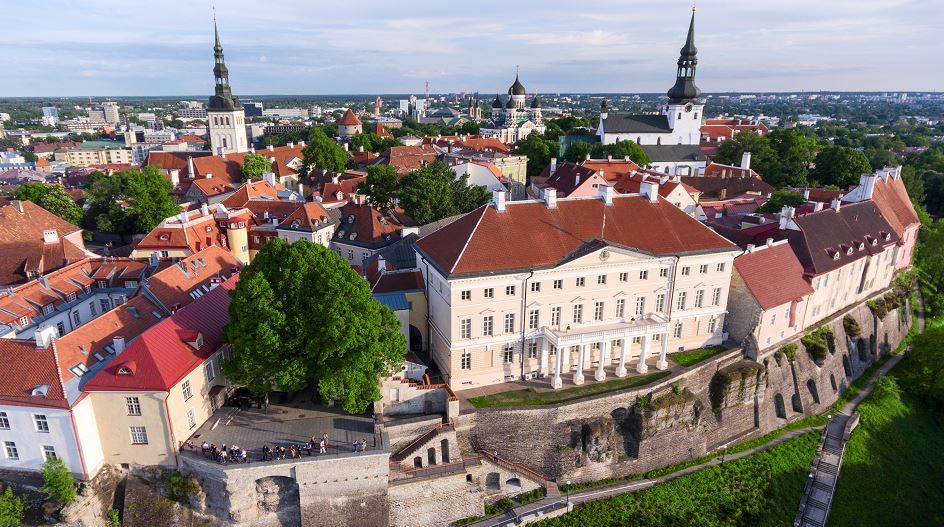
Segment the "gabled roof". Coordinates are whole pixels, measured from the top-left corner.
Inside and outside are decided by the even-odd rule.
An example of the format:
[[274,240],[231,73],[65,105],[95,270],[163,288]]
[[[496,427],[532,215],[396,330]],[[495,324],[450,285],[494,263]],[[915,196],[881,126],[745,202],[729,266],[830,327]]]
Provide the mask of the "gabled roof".
[[[63,238],[82,230],[29,201],[21,201],[13,200],[0,205],[0,286],[25,282],[29,272],[45,273],[89,256],[82,248]],[[57,232],[58,241],[49,243],[44,242],[44,232],[48,230]]]
[[314,232],[327,226],[331,223],[328,213],[318,202],[307,202],[297,208],[277,227],[280,229],[310,232]]
[[235,273],[241,266],[239,260],[230,252],[218,246],[211,246],[183,259],[156,273],[147,280],[147,290],[162,306],[167,312],[178,306],[186,305],[208,292],[214,279],[225,280]]
[[[167,391],[219,350],[223,342],[223,330],[228,321],[229,291],[235,287],[239,276],[234,276],[202,297],[142,333],[118,356],[83,386],[83,391]],[[198,333],[202,338],[202,346],[197,350],[190,344]],[[128,368],[132,373],[119,373],[123,367]]]
[[690,162],[705,161],[706,157],[702,151],[700,145],[639,145],[650,158],[654,162]]
[[221,203],[229,209],[244,207],[250,200],[278,200],[278,189],[274,187],[268,182],[264,180],[246,182],[241,186],[232,194],[224,199]]
[[335,233],[335,242],[374,248],[388,245],[400,238],[404,226],[397,214],[384,214],[374,207],[368,204],[349,203],[340,208],[331,210],[331,215],[337,222]]
[[18,405],[69,408],[59,370],[57,353],[53,346],[43,349],[37,349],[34,341],[27,340],[0,339],[0,405]]
[[882,213],[885,219],[900,238],[904,235],[905,230],[909,227],[921,223],[919,219],[900,176],[896,177],[878,177],[873,188],[872,199]]
[[418,241],[417,246],[444,275],[473,275],[503,273],[552,267],[595,247],[610,245],[657,256],[733,251],[737,247],[661,197],[655,204],[643,196],[617,195],[609,207],[599,198],[559,199],[556,208],[549,208],[543,202],[527,201],[507,203],[505,212],[498,212],[492,205],[485,205]]
[[750,292],[762,309],[770,309],[794,301],[798,301],[814,292],[811,286],[804,278],[804,270],[790,245],[785,242],[779,242],[772,245],[758,247],[735,258],[734,265],[736,271],[744,281]]
[[671,133],[672,129],[669,124],[667,116],[660,114],[639,114],[617,113],[609,113],[603,121],[603,126],[605,133]]
[[607,181],[615,181],[624,175],[630,174],[643,169],[629,158],[611,159],[591,159],[582,161],[579,165],[598,171],[603,171],[604,177]]
[[771,195],[775,189],[761,179],[752,177],[738,178],[734,177],[728,178],[711,178],[696,176],[680,176],[681,181],[702,194],[702,199],[713,198],[722,198],[737,196],[748,193],[763,195]]
[[358,117],[354,113],[349,107],[338,122],[339,125],[345,125],[352,126],[361,125],[362,123]]
[[753,177],[760,178],[761,176],[757,172],[752,169],[745,169],[739,166],[722,164],[713,162],[710,162],[704,170],[703,177],[720,177],[724,178],[729,177]]
[[556,189],[558,197],[566,197],[579,187],[597,175],[597,171],[591,168],[568,162],[564,162],[558,164],[552,175],[550,172],[550,166],[546,167],[542,172],[535,180],[535,186],[542,188],[552,188]]

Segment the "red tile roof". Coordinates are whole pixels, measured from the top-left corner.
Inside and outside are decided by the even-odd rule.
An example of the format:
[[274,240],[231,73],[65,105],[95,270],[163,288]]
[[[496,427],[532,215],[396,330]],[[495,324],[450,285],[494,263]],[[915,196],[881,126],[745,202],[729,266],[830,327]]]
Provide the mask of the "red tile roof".
[[[0,339],[0,404],[55,407],[56,408],[69,408],[59,370],[58,359],[55,347],[51,346],[46,349],[37,349],[34,341],[5,339]],[[40,386],[49,386],[45,395],[33,395],[33,391]]]
[[734,261],[734,267],[762,309],[770,309],[792,301],[799,301],[804,297],[813,293],[812,285],[803,278],[804,270],[791,247],[788,243],[783,242],[768,246],[762,246],[739,256]]
[[230,209],[243,207],[251,200],[278,200],[278,189],[264,180],[248,182],[239,187],[234,193],[224,199],[221,203],[226,207]]
[[338,122],[338,124],[343,125],[351,125],[349,126],[357,125],[361,125],[362,123],[358,117],[354,113],[349,107]]
[[[336,240],[343,243],[351,243],[355,245],[364,245],[387,244],[400,238],[403,225],[395,214],[383,214],[371,205],[365,204],[349,203],[340,208],[340,220],[335,232]],[[353,222],[349,221],[353,217]]]
[[[145,331],[127,346],[126,350],[114,359],[83,386],[83,391],[167,391],[202,364],[208,358],[218,351],[223,342],[223,330],[228,322],[229,291],[235,287],[239,276],[234,276],[189,305]],[[202,336],[202,346],[197,350],[190,344],[198,333]],[[118,373],[122,368],[131,366],[132,374]]]
[[744,169],[739,166],[719,164],[719,163],[712,162],[707,165],[704,172],[703,177],[720,177],[724,178],[731,177],[751,177],[760,178],[761,176],[757,172],[752,169]]
[[901,177],[890,177],[884,178],[878,177],[873,190],[872,199],[886,220],[898,236],[902,237],[906,229],[920,222]]
[[401,176],[432,162],[436,161],[439,154],[432,145],[424,145],[392,147],[385,152],[383,156],[385,163],[395,167]]
[[318,202],[307,202],[298,206],[286,219],[282,221],[279,227],[285,229],[289,229],[310,232],[314,232],[330,223],[330,219],[326,210]]
[[[0,285],[21,283],[27,280],[28,272],[48,272],[88,256],[83,248],[64,238],[82,230],[78,227],[71,224],[29,201],[10,201],[0,205]],[[44,243],[44,234],[45,230],[55,230],[59,241],[52,243]],[[21,213],[18,207],[22,207]]]
[[219,246],[212,246],[185,258],[151,276],[147,281],[147,289],[162,305],[167,310],[188,304],[201,296],[209,290],[211,283],[214,279],[225,280],[242,266],[233,254]]
[[597,171],[591,168],[568,162],[564,162],[557,165],[556,170],[551,174],[549,166],[545,168],[534,183],[537,188],[552,188],[556,189],[558,197],[566,197],[589,180],[597,176]]
[[606,244],[660,256],[678,254],[705,253],[735,250],[736,246],[662,198],[653,204],[641,196],[614,196],[613,205],[606,206],[601,199],[557,200],[557,208],[549,208],[542,202],[512,202],[507,204],[505,213],[498,213],[492,205],[485,205],[417,242],[417,247],[445,274],[481,274],[551,267],[601,245],[600,240]]
[[603,171],[606,181],[614,181],[625,175],[642,170],[642,168],[634,162],[628,159],[590,159],[579,163],[583,166],[598,171]]
[[388,271],[381,273],[374,282],[372,288],[372,292],[376,294],[394,292],[403,292],[423,290],[425,287],[422,272],[418,270],[403,270],[401,271]]

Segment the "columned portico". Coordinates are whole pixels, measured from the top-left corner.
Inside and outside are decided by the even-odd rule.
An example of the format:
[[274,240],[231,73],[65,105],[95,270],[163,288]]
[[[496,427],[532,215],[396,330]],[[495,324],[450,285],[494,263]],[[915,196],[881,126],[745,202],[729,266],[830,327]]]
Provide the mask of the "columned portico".
[[609,347],[607,342],[599,342],[599,348],[598,363],[594,378],[597,381],[601,381],[605,380],[606,376],[605,372],[604,367],[608,360],[607,348]]
[[615,375],[618,377],[626,377],[627,371],[625,365],[626,354],[627,344],[627,339],[624,338],[619,341],[618,340],[620,348],[618,365],[616,369]]
[[562,388],[562,382],[561,373],[563,352],[561,348],[557,348],[555,355],[555,367],[554,376],[552,380],[552,388],[557,389]]
[[548,360],[549,344],[547,339],[541,339],[541,345],[539,365],[539,369],[538,371],[540,375],[546,375],[548,371]]
[[661,348],[658,362],[657,363],[657,368],[660,370],[664,370],[668,367],[667,360],[668,334],[663,334],[661,337]]
[[643,334],[641,341],[641,351],[637,368],[637,372],[641,374],[648,372],[648,366],[646,362],[648,358],[649,348],[651,337],[649,334]]
[[582,344],[578,346],[578,353],[577,368],[573,380],[574,384],[578,385],[582,385],[584,382],[584,378],[583,371],[584,367],[585,355],[587,346],[586,344]]

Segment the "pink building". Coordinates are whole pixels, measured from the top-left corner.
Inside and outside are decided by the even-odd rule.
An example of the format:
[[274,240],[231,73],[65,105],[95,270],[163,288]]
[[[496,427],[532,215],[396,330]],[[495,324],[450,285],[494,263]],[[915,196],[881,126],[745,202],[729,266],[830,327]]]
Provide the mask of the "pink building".
[[882,215],[899,239],[894,259],[894,270],[910,267],[920,225],[920,221],[908,195],[901,177],[901,167],[886,167],[870,175],[863,175],[860,179],[860,185],[843,198],[843,201],[859,201],[871,199],[879,209]]

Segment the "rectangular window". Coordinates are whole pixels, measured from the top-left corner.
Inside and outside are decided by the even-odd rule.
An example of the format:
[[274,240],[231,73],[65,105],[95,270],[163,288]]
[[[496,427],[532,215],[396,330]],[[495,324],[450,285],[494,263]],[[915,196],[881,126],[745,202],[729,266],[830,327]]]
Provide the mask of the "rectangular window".
[[57,459],[57,455],[53,446],[49,445],[43,445],[43,456],[45,461],[48,461]]
[[144,426],[131,426],[130,431],[132,442],[132,444],[141,445],[148,444],[148,441],[146,429]]
[[537,354],[538,346],[536,341],[532,341],[528,342],[527,355],[529,359],[533,359],[537,358]]
[[551,312],[551,326],[559,326],[561,321],[561,317],[562,307],[552,307]]
[[466,301],[471,300],[471,291],[467,290],[465,290],[460,293],[461,300]]
[[493,316],[484,316],[483,319],[483,336],[493,336]]
[[720,306],[721,292],[722,291],[720,287],[716,288],[714,288],[712,295],[712,305],[715,306]]
[[704,291],[705,290],[697,290],[695,296],[695,308],[699,308],[703,307]]
[[770,320],[769,324],[772,326],[774,326],[776,322],[776,314],[772,314],[770,318]]
[[19,459],[18,451],[15,443],[11,441],[5,441],[4,446],[5,454],[8,459],[15,460]]
[[126,401],[127,413],[129,415],[137,416],[141,415],[141,409],[140,405],[139,398],[135,396],[131,397],[126,397]]
[[683,266],[681,270],[681,274],[684,276],[689,276],[691,270],[689,266]]
[[616,300],[616,318],[622,318],[625,314],[625,299],[621,298]]
[[529,320],[528,325],[529,329],[537,329],[539,325],[539,310],[529,310]]
[[604,302],[600,301],[596,301],[594,308],[594,320],[599,321],[603,321],[604,307]]
[[674,326],[673,331],[673,336],[676,338],[681,338],[682,334],[683,327],[681,322],[677,322]]
[[619,273],[619,281],[623,282],[627,282],[628,280],[628,273],[626,272],[623,272]]
[[38,432],[49,433],[49,427],[47,419],[45,415],[39,414],[33,414],[35,430]]
[[659,293],[656,298],[656,305],[655,310],[660,313],[664,311],[665,307],[665,293]]
[[[709,319],[708,329],[709,333],[715,334],[717,327],[717,320],[714,316]],[[782,337],[782,332],[781,335]]]
[[639,279],[642,280],[647,280],[648,278],[648,270],[644,270],[639,272]]
[[515,331],[515,317],[514,313],[504,314],[504,333],[511,333]]
[[488,288],[484,289],[483,294],[484,298],[494,298],[494,289],[492,288]]
[[708,265],[706,264],[701,264],[699,268],[699,273],[702,274],[707,274],[708,272]]
[[719,263],[718,262],[716,269],[719,272],[724,272],[725,270],[725,263],[723,262]]
[[514,358],[514,344],[505,344],[503,348],[503,362],[507,364],[513,362]]
[[188,427],[191,429],[195,427],[196,423],[195,410],[192,408],[187,411]]
[[516,292],[516,287],[514,286],[506,286],[506,296],[514,296]]
[[645,300],[646,300],[644,296],[640,296],[636,298],[635,315],[642,316],[645,312]]
[[468,351],[463,351],[460,358],[460,369],[465,370],[471,370],[471,353]]
[[540,292],[541,288],[541,283],[539,282],[533,282],[530,284],[530,288],[531,292]]
[[607,282],[607,276],[605,275],[599,275],[598,278],[598,285],[605,285]]
[[471,319],[462,319],[460,322],[460,339],[471,339]]
[[576,285],[577,287],[581,287],[585,286],[585,278],[583,277],[581,277],[576,279]]
[[687,297],[687,292],[679,292],[677,300],[677,309],[682,310],[686,309]]
[[61,337],[66,334],[64,323],[60,320],[56,325],[57,332],[59,337]]
[[108,299],[100,299],[100,304],[102,313],[109,311],[111,308],[110,300]]
[[193,396],[191,383],[189,379],[186,379],[181,386],[182,393],[184,400],[189,400]]
[[10,426],[9,419],[6,412],[0,412],[0,430],[10,430]]
[[553,288],[559,290],[563,288],[563,280],[558,279],[553,281]]
[[95,302],[93,301],[88,304],[91,316],[93,317],[97,316],[96,307]]
[[53,304],[48,304],[43,306],[42,310],[44,315],[48,315],[52,313],[54,309],[54,308]]
[[573,315],[572,319],[573,323],[582,323],[583,306],[582,304],[578,304],[573,306]]
[[666,278],[668,274],[668,268],[662,268],[660,269],[659,270],[659,277],[662,278]]
[[214,380],[216,375],[213,360],[211,359],[204,364],[205,381],[208,383]]

